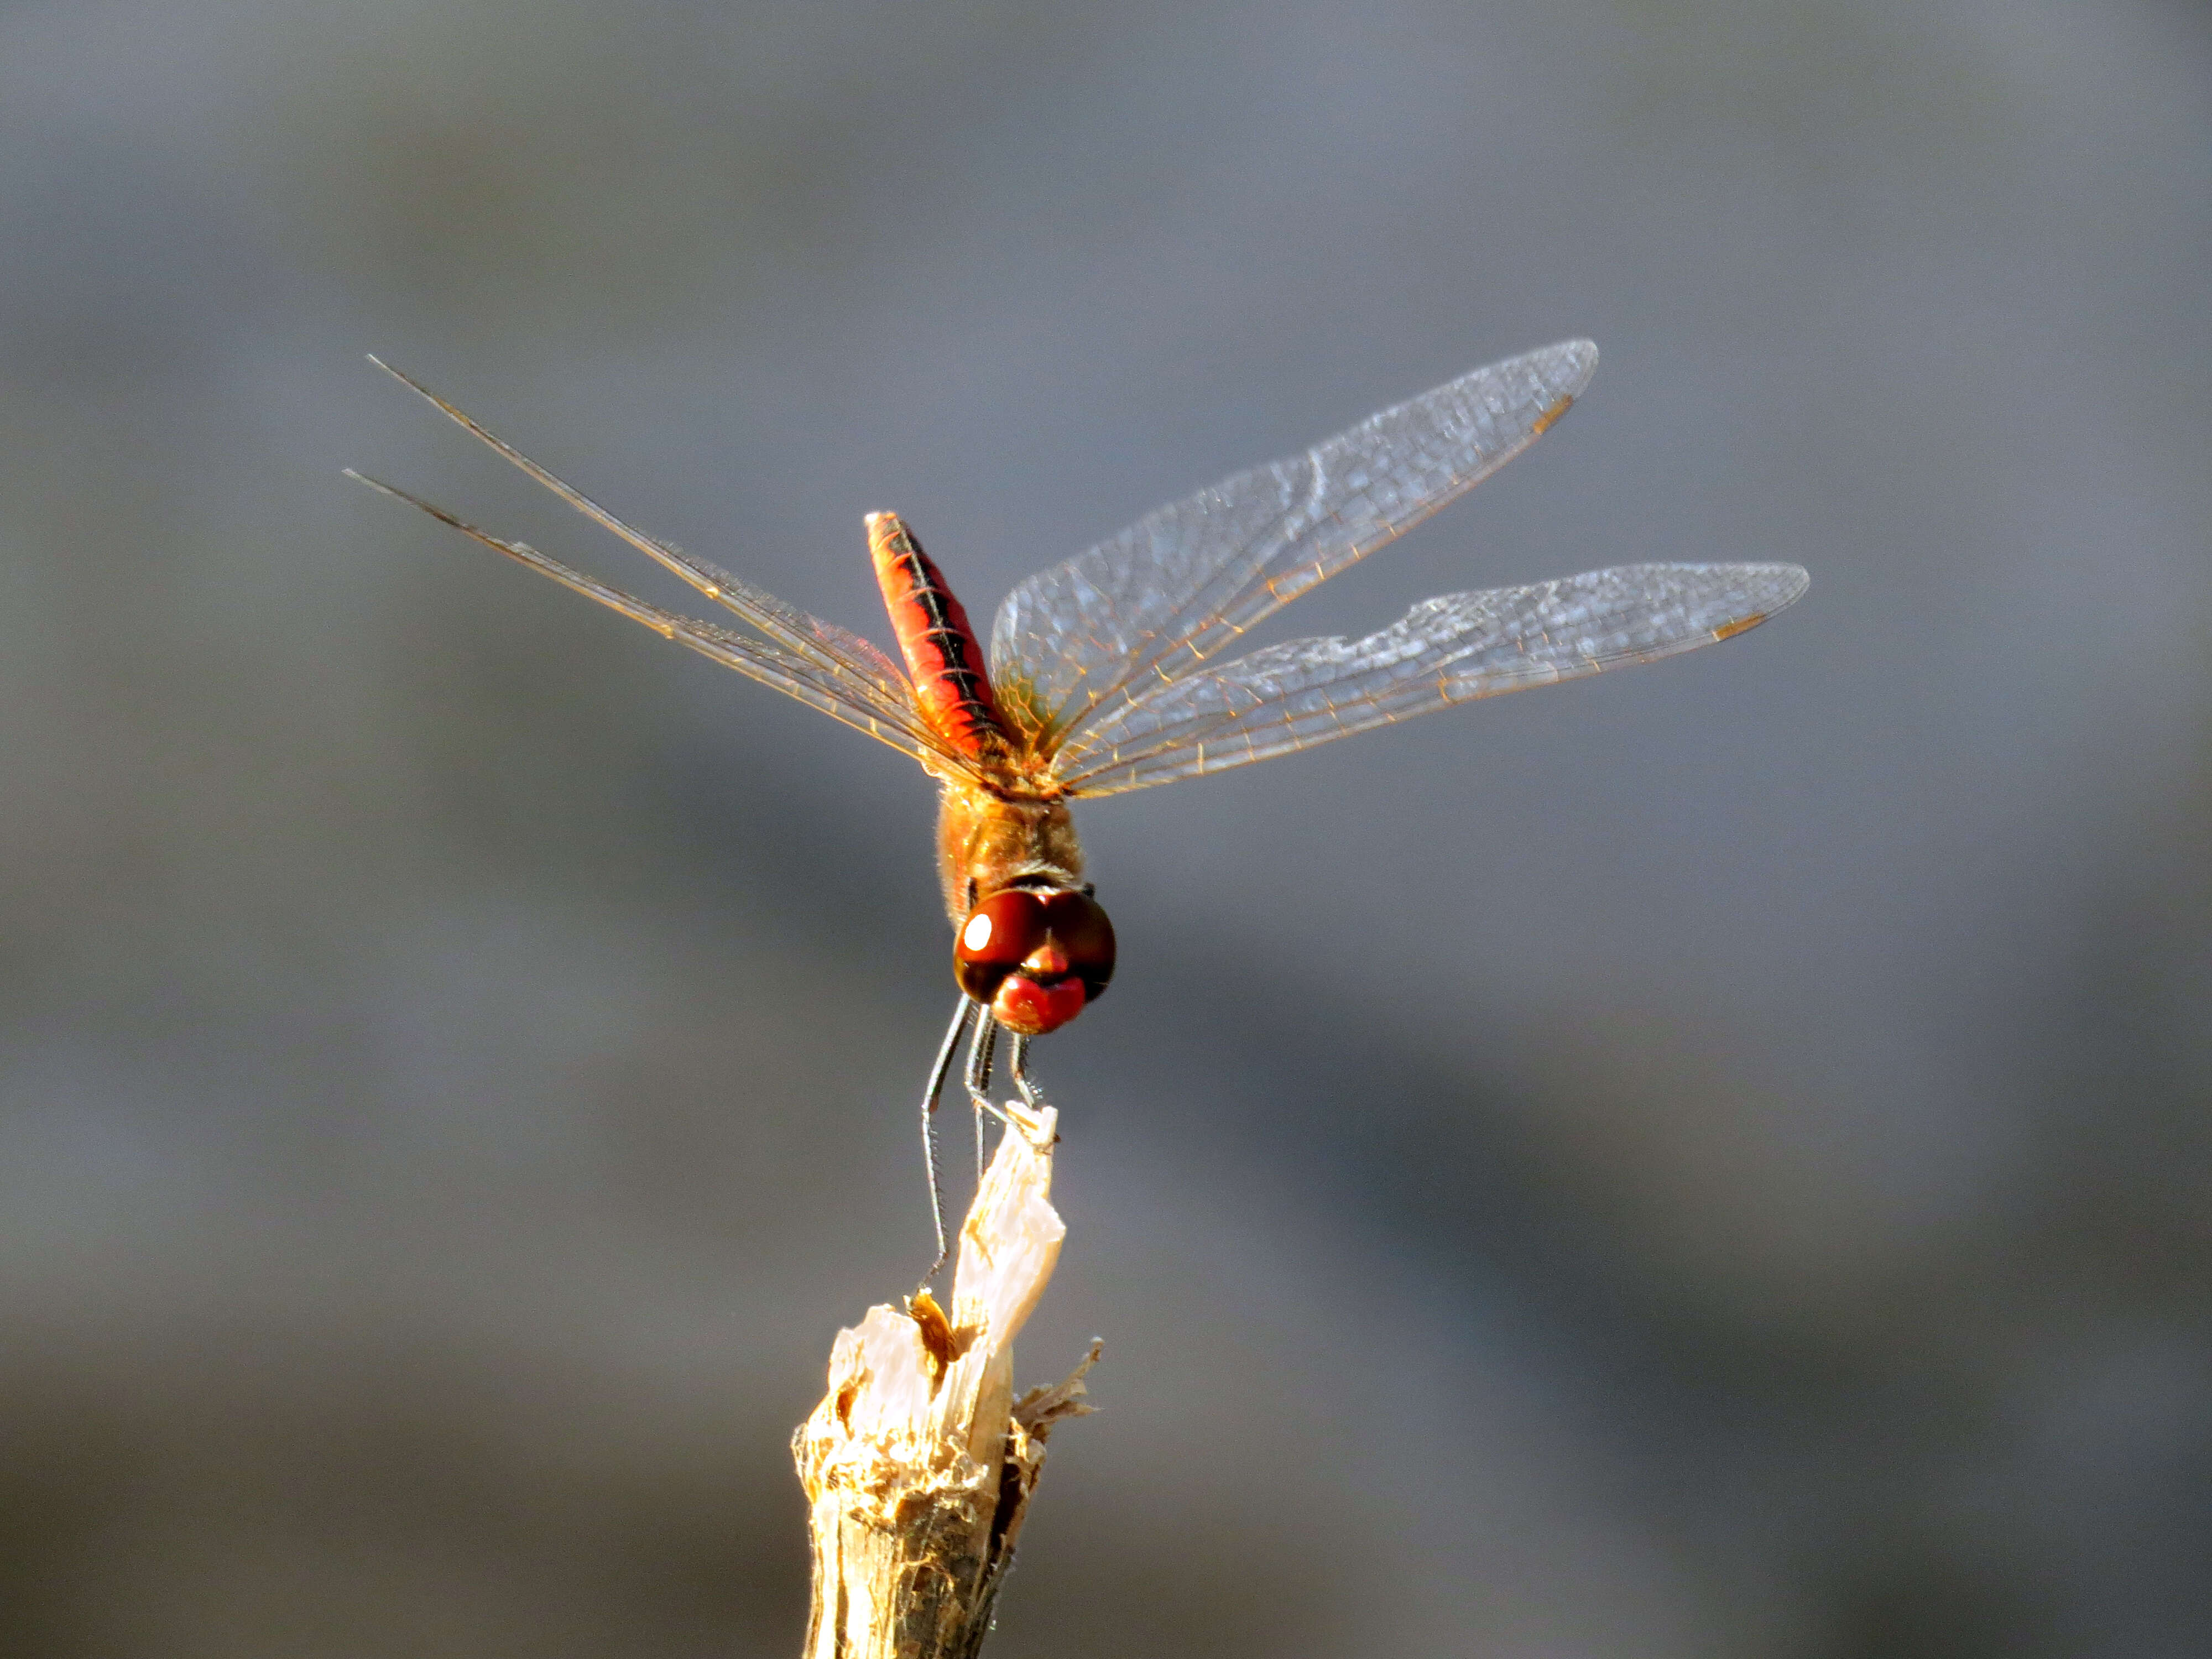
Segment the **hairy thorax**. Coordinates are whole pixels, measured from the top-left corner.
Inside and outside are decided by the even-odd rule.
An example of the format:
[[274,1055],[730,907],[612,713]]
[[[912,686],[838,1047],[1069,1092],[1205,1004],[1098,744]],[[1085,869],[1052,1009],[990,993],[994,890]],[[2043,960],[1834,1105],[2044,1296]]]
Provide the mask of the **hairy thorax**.
[[939,800],[939,848],[945,902],[955,928],[959,927],[980,898],[1023,882],[1073,890],[1083,887],[1084,859],[1065,799],[1008,798],[957,781],[946,781]]

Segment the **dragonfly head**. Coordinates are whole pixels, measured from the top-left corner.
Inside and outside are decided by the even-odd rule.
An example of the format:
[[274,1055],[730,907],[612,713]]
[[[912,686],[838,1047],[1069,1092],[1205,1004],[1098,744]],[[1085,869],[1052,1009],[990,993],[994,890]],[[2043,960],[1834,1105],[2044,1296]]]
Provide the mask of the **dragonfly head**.
[[1087,891],[1060,887],[1014,886],[1001,890],[977,902],[961,927],[956,947],[955,971],[963,991],[1014,1033],[1041,1035],[1066,1024],[1103,994],[1115,970],[1115,936],[1104,910]]

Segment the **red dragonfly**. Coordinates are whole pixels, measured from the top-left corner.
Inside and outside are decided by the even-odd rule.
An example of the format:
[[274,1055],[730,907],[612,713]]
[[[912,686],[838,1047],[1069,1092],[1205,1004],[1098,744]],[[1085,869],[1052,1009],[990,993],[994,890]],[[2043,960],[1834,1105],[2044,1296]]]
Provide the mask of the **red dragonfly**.
[[1021,582],[1000,605],[988,653],[940,572],[896,514],[868,515],[869,545],[905,670],[872,644],[628,525],[398,370],[388,371],[566,501],[735,615],[748,632],[704,623],[641,601],[521,544],[490,535],[391,485],[362,478],[525,566],[908,754],[939,782],[939,861],[961,997],[926,1087],[921,1115],[940,1262],[945,1244],[932,1128],[958,1042],[973,1023],[965,1082],[975,1110],[979,1158],[997,1032],[1009,1033],[1008,1072],[1027,1103],[1042,1103],[1027,1066],[1029,1040],[1071,1021],[1106,990],[1115,965],[1115,933],[1088,880],[1068,804],[1238,766],[1466,701],[1658,658],[1741,635],[1796,600],[1808,585],[1804,569],[1787,564],[1643,564],[1422,601],[1391,626],[1358,640],[1313,637],[1243,650],[1248,629],[1459,496],[1548,430],[1586,387],[1598,360],[1593,343],[1573,340],[1489,366],[1374,416],[1299,455],[1246,471],[1152,513],[1109,540]]

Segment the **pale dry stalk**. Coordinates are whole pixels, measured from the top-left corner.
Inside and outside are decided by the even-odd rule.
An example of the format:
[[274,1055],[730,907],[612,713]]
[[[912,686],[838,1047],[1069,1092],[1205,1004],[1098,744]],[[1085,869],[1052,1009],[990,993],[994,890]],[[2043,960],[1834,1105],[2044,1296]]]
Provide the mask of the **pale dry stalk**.
[[961,1231],[950,1321],[925,1294],[902,1310],[879,1304],[835,1340],[826,1395],[794,1437],[794,1452],[809,1504],[813,1591],[805,1659],[965,1659],[979,1652],[1044,1459],[1044,1439],[1058,1419],[1086,1413],[1083,1376],[1099,1355],[1097,1346],[1065,1382],[1013,1399],[1012,1343],[1050,1278],[1066,1229],[1048,1201],[1056,1115],[1049,1108],[1031,1115],[1009,1104],[1016,1126],[1005,1135]]

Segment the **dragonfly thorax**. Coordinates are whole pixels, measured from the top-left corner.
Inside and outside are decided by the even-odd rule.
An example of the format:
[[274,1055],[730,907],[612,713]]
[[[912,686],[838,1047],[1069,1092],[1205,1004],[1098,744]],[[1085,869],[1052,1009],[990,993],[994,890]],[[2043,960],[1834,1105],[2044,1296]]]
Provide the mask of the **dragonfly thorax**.
[[952,780],[941,789],[939,828],[940,878],[947,914],[956,928],[962,927],[978,902],[1004,889],[1018,885],[1079,890],[1085,885],[1084,860],[1066,801],[1060,799],[1011,798]]

